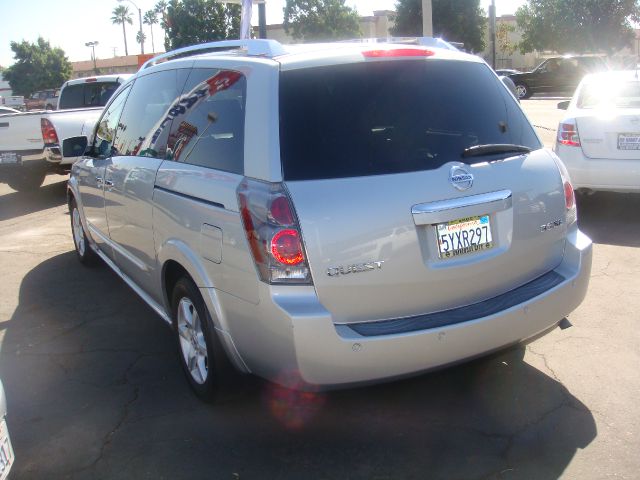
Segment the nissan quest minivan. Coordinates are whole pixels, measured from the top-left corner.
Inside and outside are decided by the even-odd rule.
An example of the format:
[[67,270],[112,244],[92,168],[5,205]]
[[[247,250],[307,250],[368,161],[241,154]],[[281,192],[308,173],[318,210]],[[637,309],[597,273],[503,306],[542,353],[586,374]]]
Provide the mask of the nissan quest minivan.
[[202,399],[213,399],[222,382],[221,366],[228,362],[238,370],[298,388],[335,388],[399,378],[469,359],[534,338],[560,325],[585,297],[591,266],[591,241],[577,228],[574,192],[566,171],[556,156],[544,148],[516,100],[485,62],[436,40],[419,45],[377,43],[282,45],[272,40],[243,40],[211,43],[173,51],[150,60],[112,96],[91,138],[77,137],[64,140],[64,155],[85,154],[73,167],[67,191],[77,258],[86,265],[101,258],[174,329],[183,368],[193,389]]

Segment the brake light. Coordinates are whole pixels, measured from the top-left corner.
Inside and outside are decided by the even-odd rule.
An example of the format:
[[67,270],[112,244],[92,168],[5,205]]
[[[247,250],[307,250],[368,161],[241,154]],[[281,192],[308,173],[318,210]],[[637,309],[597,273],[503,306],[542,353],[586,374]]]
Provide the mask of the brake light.
[[87,78],[86,80],[85,78],[85,83],[90,83],[97,82],[97,78]]
[[566,121],[559,124],[558,131],[558,135],[557,140],[560,144],[570,146],[581,146],[579,135],[575,121]]
[[305,254],[299,225],[286,190],[281,183],[268,183],[245,178],[238,187],[237,193],[241,216],[250,250],[261,280],[273,284],[280,283],[311,284],[312,280]]
[[563,185],[564,189],[565,201],[566,209],[569,210],[575,207],[575,195],[574,190],[571,184],[568,180],[565,180]]
[[553,159],[559,171],[562,183],[563,193],[564,191],[565,209],[565,221],[568,227],[569,226],[577,221],[577,208],[575,198],[575,192],[570,179],[568,171],[563,163],[557,155],[552,154]]
[[45,144],[58,144],[59,140],[54,126],[49,120],[45,118],[41,118],[41,127],[42,137]]
[[375,58],[398,57],[428,57],[432,56],[436,53],[428,49],[414,48],[398,48],[394,49],[382,49],[363,51],[362,55],[367,58]]

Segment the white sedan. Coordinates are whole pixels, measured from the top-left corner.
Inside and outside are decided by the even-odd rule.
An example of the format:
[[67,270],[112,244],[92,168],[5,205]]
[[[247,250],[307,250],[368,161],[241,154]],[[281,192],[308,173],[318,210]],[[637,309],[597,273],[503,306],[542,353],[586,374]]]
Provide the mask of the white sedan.
[[581,81],[571,101],[560,102],[557,108],[566,109],[566,114],[560,122],[557,131],[555,150],[568,169],[574,188],[586,191],[640,192],[640,73],[634,71],[614,71],[588,75]]

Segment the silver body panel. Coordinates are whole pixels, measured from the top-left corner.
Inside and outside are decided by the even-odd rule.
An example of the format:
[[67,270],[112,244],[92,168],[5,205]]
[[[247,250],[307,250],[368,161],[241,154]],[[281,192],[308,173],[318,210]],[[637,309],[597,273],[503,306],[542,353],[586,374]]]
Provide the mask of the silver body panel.
[[[229,358],[237,368],[288,385],[303,383],[329,387],[355,384],[417,373],[475,356],[530,338],[558,323],[582,301],[586,292],[591,264],[591,242],[572,224],[544,231],[539,227],[565,217],[565,201],[561,178],[551,154],[545,150],[470,166],[452,161],[435,170],[399,174],[310,181],[285,182],[299,221],[314,285],[270,285],[259,281],[241,219],[236,192],[243,176],[174,161],[124,155],[106,160],[85,158],[74,165],[69,184],[70,194],[76,198],[91,246],[168,323],[171,315],[164,275],[168,265],[179,265],[197,283]],[[146,69],[144,73],[193,66],[241,71],[247,80],[244,143],[244,176],[272,182],[282,181],[279,146],[278,77],[280,68],[294,69],[329,61],[325,56],[311,52],[300,62],[230,56],[215,58],[201,56],[169,61]],[[443,327],[406,333],[363,337],[350,327],[358,324],[432,313],[474,304],[508,292],[553,270],[564,277],[562,283],[527,301],[494,314]],[[434,224],[476,215],[490,215],[493,248],[448,259],[439,258]],[[473,187],[463,192],[453,187],[447,178],[453,166],[462,166],[475,176]],[[378,268],[356,274],[331,276],[326,272],[337,265],[379,262]],[[330,56],[330,62],[358,61],[351,50],[347,55]]]

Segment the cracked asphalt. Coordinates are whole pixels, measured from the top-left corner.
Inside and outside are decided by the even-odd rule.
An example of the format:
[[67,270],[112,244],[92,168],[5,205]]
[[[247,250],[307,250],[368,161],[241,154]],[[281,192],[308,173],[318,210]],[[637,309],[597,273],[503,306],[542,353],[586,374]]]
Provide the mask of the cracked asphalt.
[[601,194],[579,199],[580,227],[594,239],[594,264],[589,292],[583,305],[570,316],[573,328],[555,331],[534,343],[449,369],[398,382],[319,395],[292,394],[250,377],[219,405],[204,405],[191,394],[178,363],[171,330],[106,267],[84,268],[74,256],[65,199],[65,177],[51,176],[38,192],[23,196],[0,184],[0,264],[3,277],[0,299],[0,373],[8,398],[8,423],[16,454],[12,479],[174,478],[201,479],[531,479],[638,479],[640,474],[640,328],[640,294],[640,196]]

